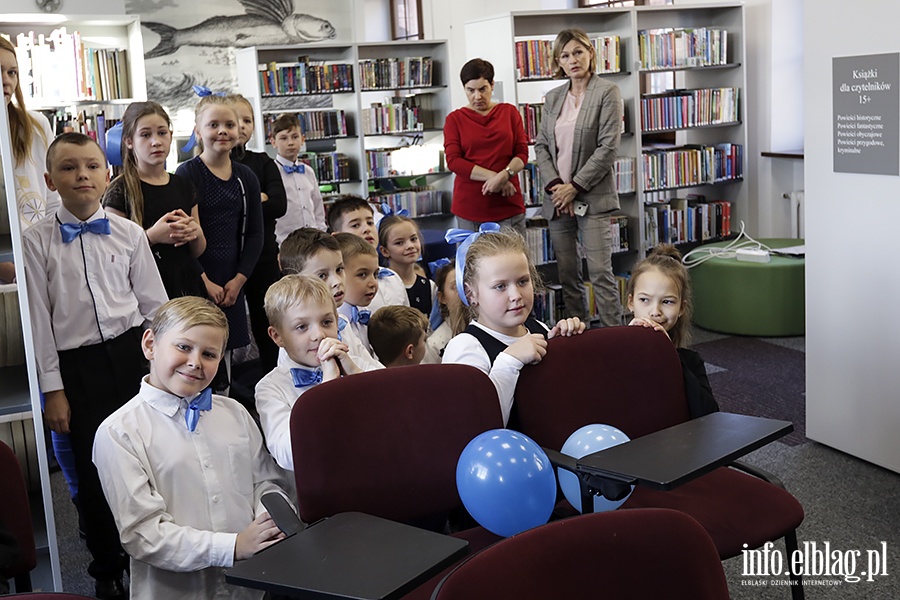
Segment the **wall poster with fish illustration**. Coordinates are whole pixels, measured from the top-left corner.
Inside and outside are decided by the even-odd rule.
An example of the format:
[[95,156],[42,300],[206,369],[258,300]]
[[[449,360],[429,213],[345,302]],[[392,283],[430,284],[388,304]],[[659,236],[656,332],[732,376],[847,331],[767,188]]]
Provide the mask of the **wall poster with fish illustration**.
[[314,2],[310,0],[221,0],[215,3],[193,2],[186,0],[126,0],[126,12],[141,16],[148,98],[159,102],[169,110],[175,122],[176,133],[190,130],[193,125],[193,109],[197,101],[192,85],[202,85],[214,91],[233,91],[236,87],[234,49],[258,45],[280,45],[310,43],[351,43],[351,22],[346,16],[352,14],[351,0],[334,0],[330,2]]

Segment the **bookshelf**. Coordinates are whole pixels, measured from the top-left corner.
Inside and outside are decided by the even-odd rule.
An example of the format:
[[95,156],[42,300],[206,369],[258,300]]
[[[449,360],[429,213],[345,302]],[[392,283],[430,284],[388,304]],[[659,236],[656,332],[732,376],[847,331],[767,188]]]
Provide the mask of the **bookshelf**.
[[[68,126],[93,136],[103,143],[106,129],[119,119],[131,100],[146,98],[146,88],[140,22],[135,16],[77,16],[7,13],[0,16],[0,30],[16,47],[26,108],[43,112],[57,132]],[[3,336],[8,346],[0,370],[0,438],[12,447],[22,462],[23,471],[32,494],[32,511],[37,542],[38,567],[31,574],[34,589],[62,590],[49,478],[49,469],[30,323],[29,306],[24,284],[26,276],[21,261],[17,261],[17,284],[2,288]],[[21,255],[21,230],[15,202],[14,180],[6,111],[0,111],[0,162],[5,182],[4,209],[9,215],[9,236],[3,236],[3,260],[12,260]],[[16,339],[16,352],[10,347]]]
[[[416,217],[447,217],[449,212],[451,179],[443,158],[443,122],[451,107],[447,76],[448,52],[444,41],[404,41],[398,42],[318,45],[260,46],[236,51],[239,92],[249,99],[263,119],[258,120],[251,145],[274,156],[274,151],[266,142],[266,126],[276,115],[286,112],[297,113],[304,127],[309,152],[305,157],[315,168],[321,184],[329,185],[333,194],[354,194],[409,210]],[[328,75],[310,79],[302,75],[318,69]],[[341,173],[338,179],[322,179],[323,173]],[[336,166],[320,171],[319,164]],[[311,82],[301,89],[300,82]]]
[[[744,102],[746,85],[744,39],[744,9],[742,4],[728,2],[714,4],[516,12],[470,22],[466,24],[467,56],[486,56],[495,66],[495,80],[504,83],[505,101],[519,105],[528,133],[537,132],[544,94],[566,81],[549,78],[547,64],[557,32],[570,27],[582,27],[594,42],[600,74],[620,87],[625,115],[616,173],[620,199],[619,243],[613,250],[613,271],[625,275],[662,236],[675,243],[696,244],[704,233],[711,240],[727,236],[747,213],[747,187],[742,183],[747,139]],[[540,174],[531,166],[522,173],[524,189],[540,188]],[[538,204],[540,194],[526,195],[527,204]]]
[[44,112],[57,134],[68,128],[88,134],[104,144],[106,130],[117,122],[132,101],[145,99],[147,94],[140,21],[136,16],[76,16],[53,15],[52,23],[39,18],[44,15],[0,15],[0,33],[6,35],[17,49],[21,83],[28,109]]

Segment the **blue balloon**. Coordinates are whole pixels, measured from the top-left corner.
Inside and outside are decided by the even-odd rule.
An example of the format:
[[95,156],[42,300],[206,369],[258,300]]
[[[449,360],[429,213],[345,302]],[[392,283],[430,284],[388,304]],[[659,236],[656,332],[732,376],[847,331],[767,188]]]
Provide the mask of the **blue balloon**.
[[477,522],[492,533],[506,537],[546,523],[551,515],[556,499],[556,481],[551,463],[542,448],[524,434],[506,429],[495,429],[479,435],[468,444],[461,454],[457,466],[456,477],[459,494],[464,506]]
[[[561,449],[561,453],[576,458],[581,458],[585,456],[628,441],[629,437],[619,429],[609,425],[597,424],[591,424],[583,427],[571,434]],[[560,486],[568,502],[580,512],[582,512],[581,491],[578,477],[573,473],[560,469],[558,477]],[[614,510],[620,506],[627,500],[634,488],[632,485],[631,490],[625,498],[614,502],[602,496],[594,496],[594,512],[602,512]]]

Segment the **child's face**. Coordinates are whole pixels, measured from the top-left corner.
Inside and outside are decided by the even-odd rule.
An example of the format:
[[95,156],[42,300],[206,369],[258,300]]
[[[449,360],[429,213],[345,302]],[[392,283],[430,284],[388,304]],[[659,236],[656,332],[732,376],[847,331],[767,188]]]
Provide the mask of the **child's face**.
[[469,301],[475,307],[478,322],[487,327],[504,334],[514,336],[522,335],[520,328],[532,311],[534,295],[533,286],[527,258],[524,254],[515,252],[506,252],[492,256],[484,257],[476,263],[476,273],[475,286],[469,290]]
[[354,234],[365,239],[368,243],[377,248],[378,244],[373,211],[363,208],[359,208],[344,214],[338,231]]
[[662,325],[667,332],[673,328],[683,313],[683,307],[680,294],[675,282],[656,268],[643,272],[634,283],[634,292],[628,299],[628,309],[633,311],[635,318],[645,319]]
[[172,140],[172,132],[166,119],[157,114],[149,114],[137,120],[133,137],[125,140],[126,146],[133,150],[138,168],[165,165],[170,149]]
[[216,374],[225,345],[225,331],[220,328],[207,325],[199,325],[187,329],[181,328],[173,328],[156,337],[150,329],[146,330],[142,339],[142,345],[145,357],[150,361],[149,383],[157,388],[182,398],[196,395],[208,386]]
[[404,221],[393,226],[388,233],[386,246],[380,248],[383,255],[393,263],[400,265],[408,265],[415,264],[421,256],[421,244],[417,227],[412,223]]
[[245,144],[249,141],[253,134],[254,124],[254,118],[252,109],[247,103],[241,101],[232,103],[232,107],[237,118],[238,126],[238,144]]
[[344,300],[351,305],[359,307],[367,307],[373,300],[378,290],[378,282],[377,275],[379,268],[377,257],[372,255],[359,254],[345,261],[346,292]]
[[237,119],[234,111],[230,106],[222,105],[209,105],[198,116],[195,127],[198,136],[203,142],[204,152],[219,154],[228,153],[237,144],[239,133]]
[[287,160],[294,162],[297,160],[304,138],[299,128],[293,127],[289,129],[280,131],[270,140],[276,149],[278,154]]
[[446,306],[448,311],[452,311],[455,307],[459,305],[461,301],[458,294],[456,284],[456,278],[455,269],[448,273],[441,289],[437,290],[438,302]]
[[345,271],[341,252],[325,249],[321,249],[314,255],[308,258],[303,269],[299,274],[318,278],[324,281],[327,287],[332,291],[336,307],[340,307],[343,303],[345,294]]
[[2,84],[5,106],[9,104],[19,84],[18,67],[16,55],[11,51],[4,49],[0,49],[0,71],[2,71]]
[[296,363],[313,368],[319,366],[320,362],[317,355],[319,344],[324,338],[336,338],[338,334],[337,318],[333,304],[307,301],[302,301],[289,308],[282,317],[278,327],[270,326],[268,332],[273,341],[280,347],[284,348],[289,357]]
[[99,209],[100,199],[105,191],[109,182],[109,175],[105,158],[99,147],[93,143],[82,145],[67,143],[60,143],[55,146],[51,158],[50,171],[44,175],[48,188],[52,191],[58,191],[64,206],[77,217],[85,219]]

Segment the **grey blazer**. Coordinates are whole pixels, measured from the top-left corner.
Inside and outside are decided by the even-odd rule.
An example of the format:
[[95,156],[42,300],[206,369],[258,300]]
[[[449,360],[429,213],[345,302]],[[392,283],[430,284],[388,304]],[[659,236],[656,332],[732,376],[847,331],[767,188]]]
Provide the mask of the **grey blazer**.
[[[575,124],[573,156],[573,172],[572,183],[580,190],[575,200],[588,203],[588,215],[608,212],[619,208],[614,169],[621,133],[623,110],[619,87],[593,73],[590,80]],[[557,152],[555,137],[555,126],[570,86],[569,82],[546,93],[540,127],[535,143],[535,152],[541,175],[547,188],[561,182],[556,166]],[[542,201],[542,215],[549,220],[556,214],[548,192]]]

